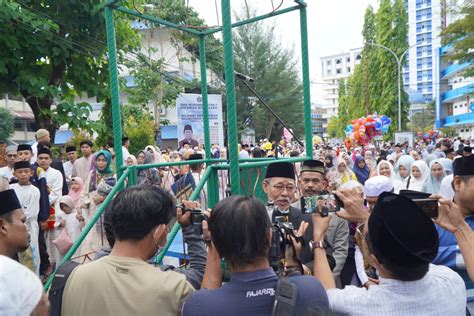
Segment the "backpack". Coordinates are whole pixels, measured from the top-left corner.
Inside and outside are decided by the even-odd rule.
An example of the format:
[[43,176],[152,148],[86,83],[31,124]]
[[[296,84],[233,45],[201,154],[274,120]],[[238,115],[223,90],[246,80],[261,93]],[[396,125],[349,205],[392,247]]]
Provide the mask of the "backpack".
[[61,312],[64,289],[68,279],[73,270],[80,264],[74,261],[70,260],[63,264],[59,266],[59,267],[53,279],[51,287],[49,291],[50,311],[49,316],[60,316]]
[[279,279],[276,286],[274,302],[271,316],[285,316],[294,315],[295,308],[297,301],[297,286],[286,277],[284,277]]

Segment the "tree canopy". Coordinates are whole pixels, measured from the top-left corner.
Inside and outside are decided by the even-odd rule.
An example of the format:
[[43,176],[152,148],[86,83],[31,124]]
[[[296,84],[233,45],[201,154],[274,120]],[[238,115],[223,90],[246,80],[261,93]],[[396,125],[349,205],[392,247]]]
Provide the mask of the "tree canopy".
[[[104,1],[94,0],[75,0],[53,1],[23,0],[3,2],[0,8],[0,48],[0,93],[9,93],[15,95],[22,95],[31,108],[38,126],[49,129],[52,133],[61,122],[56,121],[51,110],[54,103],[73,102],[76,96],[95,96],[102,101],[108,96],[108,72],[105,25],[102,7]],[[127,19],[120,14],[116,14],[115,24],[116,28],[118,53],[119,58],[127,51],[133,50],[139,44],[139,38]]]
[[[292,50],[282,47],[276,38],[274,26],[269,26],[261,22],[257,22],[236,28],[234,35],[234,52],[235,70],[255,79],[250,84],[266,102],[293,130],[298,137],[304,134],[302,87]],[[279,141],[282,134],[283,128],[265,107],[261,105],[242,83],[236,80],[236,100],[239,131],[248,126],[255,128],[256,138],[267,138]],[[256,13],[252,11],[245,11],[242,16],[237,16],[238,21],[252,16]]]

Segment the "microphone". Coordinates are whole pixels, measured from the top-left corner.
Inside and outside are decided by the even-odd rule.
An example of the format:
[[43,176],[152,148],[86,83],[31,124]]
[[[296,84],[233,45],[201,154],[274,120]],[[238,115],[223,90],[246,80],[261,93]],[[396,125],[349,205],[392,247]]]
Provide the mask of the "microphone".
[[240,80],[245,81],[254,82],[254,79],[248,76],[235,71],[234,72],[235,76]]

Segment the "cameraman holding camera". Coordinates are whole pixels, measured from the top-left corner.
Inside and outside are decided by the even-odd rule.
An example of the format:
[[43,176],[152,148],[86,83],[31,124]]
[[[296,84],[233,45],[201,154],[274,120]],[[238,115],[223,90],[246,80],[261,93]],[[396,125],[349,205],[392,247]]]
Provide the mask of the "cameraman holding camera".
[[[270,315],[275,304],[277,310],[280,306],[281,300],[276,305],[274,299],[277,292],[276,287],[279,279],[269,264],[269,253],[272,241],[272,225],[266,211],[264,204],[258,199],[243,196],[231,196],[219,202],[212,212],[208,225],[212,240],[209,244],[209,256],[202,287],[215,288],[211,290],[202,289],[196,292],[187,299],[183,307],[182,315]],[[308,276],[302,276],[299,268],[293,268],[299,265],[293,258],[293,252],[289,250],[286,254],[287,264],[287,272],[292,275],[289,279],[296,293],[296,298],[291,305],[281,304],[286,308],[294,308],[293,315],[303,315],[311,310],[327,309],[328,305],[327,296],[320,282]],[[230,282],[221,286],[220,258],[223,258],[230,266],[232,274]],[[298,238],[304,231],[308,224],[304,223],[294,235]],[[293,238],[293,244],[297,254],[301,248],[300,244]],[[206,233],[207,223],[203,221],[203,229]],[[216,258],[213,264],[209,262],[209,258]]]

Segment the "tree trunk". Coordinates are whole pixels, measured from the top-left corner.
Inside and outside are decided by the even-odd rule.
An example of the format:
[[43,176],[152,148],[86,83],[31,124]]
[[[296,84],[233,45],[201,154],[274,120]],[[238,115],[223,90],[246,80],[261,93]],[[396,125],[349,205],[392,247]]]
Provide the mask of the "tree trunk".
[[55,142],[54,141],[55,133],[57,128],[50,115],[42,113],[46,112],[50,112],[53,100],[49,98],[40,99],[35,96],[24,96],[32,111],[34,115],[36,124],[38,129],[43,128],[50,132],[51,139],[51,143]]

